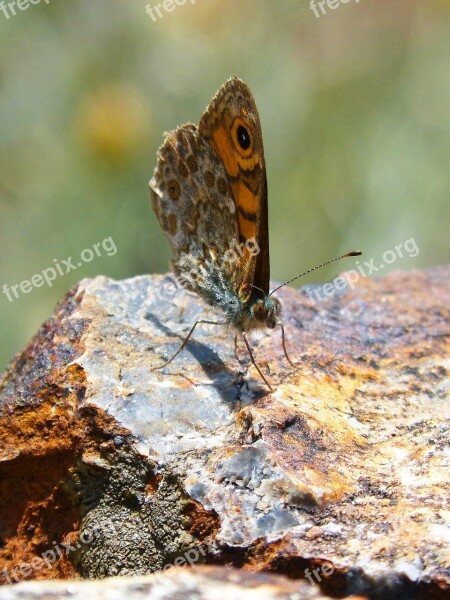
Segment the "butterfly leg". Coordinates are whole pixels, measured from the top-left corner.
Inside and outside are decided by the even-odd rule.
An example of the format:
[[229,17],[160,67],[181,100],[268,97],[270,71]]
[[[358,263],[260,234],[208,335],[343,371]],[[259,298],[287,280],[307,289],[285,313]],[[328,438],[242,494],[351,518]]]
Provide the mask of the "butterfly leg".
[[182,343],[180,347],[171,358],[161,365],[151,370],[157,370],[161,369],[166,366],[173,361],[176,357],[184,348],[189,340],[195,329],[197,325],[202,324],[221,325],[225,323],[220,322],[216,322],[205,320],[197,320],[190,330],[188,334]]
[[292,366],[296,368],[299,366],[292,362],[287,352],[286,346],[285,343],[285,330],[283,324],[280,323],[281,330],[282,334],[282,345],[285,356],[287,360],[291,365]]
[[250,356],[252,364],[254,365],[262,379],[267,386],[272,393],[273,389],[265,377],[256,363],[250,346],[248,342],[246,332],[242,330],[241,334],[246,346]]
[[234,338],[234,353],[235,357],[238,362],[241,362],[241,359],[239,358],[238,349],[238,334],[237,332]]

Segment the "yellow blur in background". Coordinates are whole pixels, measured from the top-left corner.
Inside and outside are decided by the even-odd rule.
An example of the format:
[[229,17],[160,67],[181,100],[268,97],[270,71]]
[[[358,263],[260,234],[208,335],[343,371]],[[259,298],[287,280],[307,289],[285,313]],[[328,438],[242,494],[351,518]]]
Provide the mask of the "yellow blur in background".
[[[282,281],[309,267],[348,250],[363,248],[365,260],[380,263],[385,252],[412,238],[419,251],[398,255],[383,271],[421,268],[448,262],[450,246],[450,110],[450,4],[445,0],[351,0],[309,4],[309,0],[201,0],[172,3],[113,0],[68,0],[34,4],[13,14],[0,11],[0,331],[0,369],[26,343],[42,322],[50,316],[57,301],[80,279],[102,274],[119,279],[139,274],[168,271],[169,250],[150,208],[148,187],[164,132],[186,121],[197,122],[215,92],[234,73],[251,87],[259,109],[263,130],[268,174],[272,278]],[[342,269],[355,267],[351,261],[319,271],[301,284],[331,279]],[[51,268],[58,272],[55,278],[36,277]],[[75,266],[66,273],[67,258]]]

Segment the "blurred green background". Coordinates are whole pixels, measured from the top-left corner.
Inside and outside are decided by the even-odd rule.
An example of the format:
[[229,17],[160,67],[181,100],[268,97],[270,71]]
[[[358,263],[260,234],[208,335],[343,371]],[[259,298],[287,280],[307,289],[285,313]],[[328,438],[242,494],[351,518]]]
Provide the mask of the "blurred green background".
[[[418,257],[398,259],[387,269],[410,269],[448,262],[450,243],[450,110],[450,3],[446,0],[353,0],[317,18],[306,0],[190,0],[154,21],[146,11],[146,1],[132,0],[44,0],[13,16],[0,12],[0,183],[1,285],[13,286],[72,255],[75,264],[82,251],[111,236],[118,250],[114,255],[97,257],[73,271],[10,302],[0,293],[0,368],[26,343],[63,294],[80,279],[102,274],[116,278],[167,271],[168,249],[149,206],[148,186],[164,131],[186,121],[197,121],[216,90],[230,75],[237,74],[251,86],[261,114],[268,174],[272,277],[281,280],[348,249],[364,248],[365,258],[379,263],[383,252],[412,237],[420,249]],[[322,270],[301,283],[323,281],[352,266],[352,260]]]

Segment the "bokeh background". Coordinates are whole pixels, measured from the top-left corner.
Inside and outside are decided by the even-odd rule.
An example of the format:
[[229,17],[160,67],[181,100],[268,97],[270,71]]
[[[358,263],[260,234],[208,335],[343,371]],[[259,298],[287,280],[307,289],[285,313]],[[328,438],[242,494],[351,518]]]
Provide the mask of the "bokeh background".
[[[98,257],[72,272],[11,302],[0,292],[1,369],[52,312],[57,300],[80,279],[100,274],[120,278],[167,270],[168,248],[149,206],[148,185],[163,132],[189,120],[196,122],[215,91],[230,75],[237,74],[250,85],[258,104],[264,134],[269,190],[272,277],[281,280],[346,250],[361,248],[378,263],[383,253],[412,236],[421,250],[417,257],[399,259],[387,269],[413,269],[448,262],[450,251],[450,68],[450,2],[440,0],[351,0],[317,19],[306,0],[190,0],[155,21],[146,12],[146,0],[43,0],[12,17],[0,12],[0,287],[16,284],[70,256],[78,258],[82,250],[112,236],[118,253]],[[325,281],[351,265],[351,261],[316,272],[307,282]]]

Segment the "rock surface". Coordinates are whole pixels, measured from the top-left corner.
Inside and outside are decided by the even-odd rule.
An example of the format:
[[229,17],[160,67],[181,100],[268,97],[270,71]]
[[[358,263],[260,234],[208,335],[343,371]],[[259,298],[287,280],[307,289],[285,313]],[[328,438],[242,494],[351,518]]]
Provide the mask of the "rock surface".
[[[124,600],[188,600],[331,600],[330,596],[324,596],[318,586],[313,586],[304,582],[296,582],[285,577],[274,575],[251,573],[240,570],[221,567],[198,567],[190,569],[178,567],[166,572],[147,576],[133,577],[108,578],[100,581],[28,582],[0,589],[0,600],[35,600],[40,597],[49,600]],[[361,597],[353,596],[347,600],[365,600]]]
[[99,577],[150,573],[175,562],[228,564],[256,571],[270,571],[310,579],[331,595],[363,594],[371,598],[449,598],[450,590],[449,420],[450,414],[450,266],[422,272],[394,273],[380,280],[366,279],[315,304],[305,293],[285,288],[278,293],[284,308],[288,349],[297,369],[284,360],[279,331],[251,340],[257,362],[275,390],[269,393],[241,347],[236,358],[232,333],[219,326],[199,327],[185,350],[162,371],[151,371],[172,355],[197,317],[221,320],[194,295],[175,288],[169,276],[140,277],[118,282],[101,277],[83,281],[61,302],[53,316],[7,370],[0,383],[0,578],[5,583],[37,578]]

